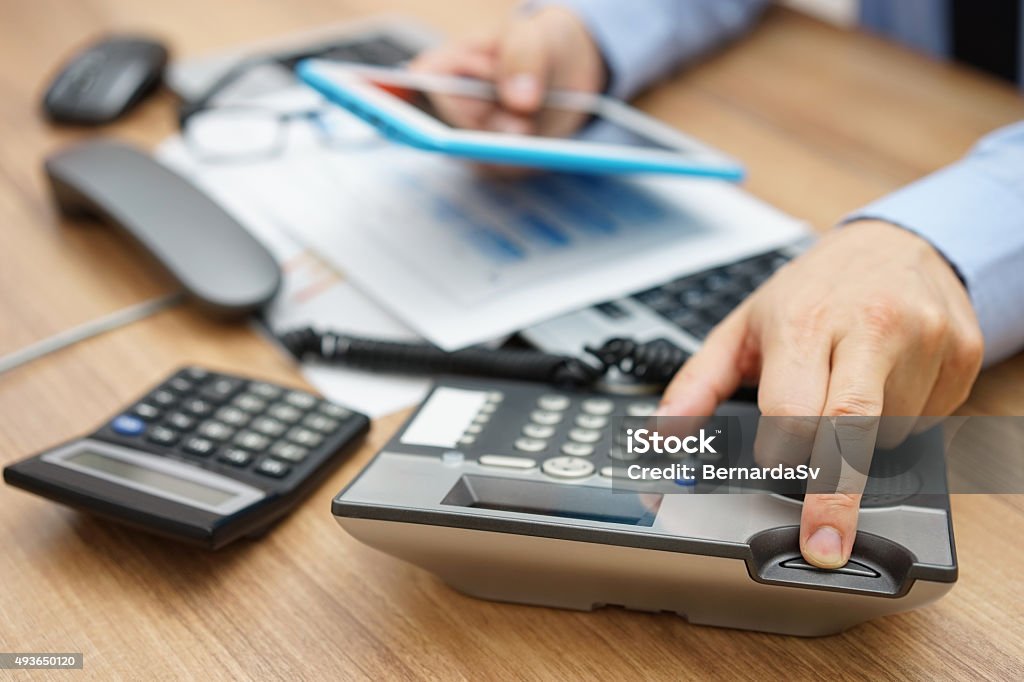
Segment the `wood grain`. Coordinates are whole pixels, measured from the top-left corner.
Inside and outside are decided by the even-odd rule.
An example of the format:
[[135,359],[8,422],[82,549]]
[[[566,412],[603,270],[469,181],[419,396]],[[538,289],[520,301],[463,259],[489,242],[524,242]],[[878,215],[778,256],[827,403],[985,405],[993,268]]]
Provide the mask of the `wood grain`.
[[[449,590],[429,574],[363,547],[335,526],[328,502],[396,428],[402,415],[376,420],[367,443],[298,510],[259,542],[243,542],[216,553],[187,549],[68,510],[6,487],[0,493],[0,651],[84,651],[86,679],[267,678],[653,678],[1022,678],[1024,508],[1018,496],[957,496],[953,503],[962,578],[949,597],[927,609],[866,624],[840,636],[809,640],[690,626],[678,618],[613,610],[579,613],[475,601]],[[748,161],[751,192],[823,228],[857,206],[956,158],[983,132],[1024,116],[1024,103],[1011,89],[957,67],[940,64],[862,34],[843,32],[787,12],[775,11],[747,41],[678,76],[642,98],[641,106]],[[122,239],[101,228],[59,220],[48,200],[40,171],[44,155],[90,133],[52,129],[37,116],[37,97],[58,56],[100,31],[130,29],[160,34],[182,55],[382,11],[410,14],[458,36],[492,27],[511,4],[465,0],[310,0],[233,2],[114,0],[0,0],[0,247],[0,355],[108,311],[172,290],[172,285]],[[86,343],[0,377],[0,464],[86,432],[173,367],[192,362],[299,386],[304,383],[289,361],[245,326],[220,325],[182,308]],[[1018,357],[984,373],[964,411],[977,414],[1024,414],[1024,358]],[[164,94],[102,132],[150,146],[173,131],[173,100]]]

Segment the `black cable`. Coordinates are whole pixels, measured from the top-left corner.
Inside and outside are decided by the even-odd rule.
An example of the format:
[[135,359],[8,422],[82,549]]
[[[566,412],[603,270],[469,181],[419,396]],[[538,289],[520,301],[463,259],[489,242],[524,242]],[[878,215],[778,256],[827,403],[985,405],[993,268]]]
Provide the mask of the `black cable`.
[[298,359],[314,358],[357,368],[402,373],[432,373],[469,375],[543,382],[570,387],[583,387],[591,385],[604,373],[603,369],[590,365],[578,358],[527,350],[470,348],[449,353],[430,345],[365,339],[329,331],[321,332],[308,327],[280,335],[281,343]]
[[448,353],[431,345],[373,340],[306,327],[288,332],[279,337],[283,345],[299,360],[312,358],[357,368],[402,373],[429,373],[469,375],[552,383],[556,385],[579,388],[592,387],[613,367],[644,384],[665,385],[689,357],[688,353],[666,339],[640,343],[627,339],[611,339],[598,348],[586,347],[586,351],[591,358],[586,359],[531,350],[472,348]]

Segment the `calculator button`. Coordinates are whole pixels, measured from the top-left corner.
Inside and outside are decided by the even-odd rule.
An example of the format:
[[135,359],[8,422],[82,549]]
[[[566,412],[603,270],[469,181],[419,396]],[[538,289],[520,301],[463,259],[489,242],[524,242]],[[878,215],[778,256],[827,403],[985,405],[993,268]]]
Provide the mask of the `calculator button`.
[[184,370],[182,374],[193,381],[203,381],[209,376],[209,372],[203,369],[196,367],[191,367]]
[[195,419],[192,417],[182,412],[174,412],[166,420],[167,425],[180,430],[185,431],[191,429],[195,424]]
[[298,421],[302,416],[302,411],[290,405],[282,403],[276,403],[267,410],[268,415],[284,422],[293,423]]
[[238,427],[243,425],[250,420],[250,415],[246,412],[236,407],[228,406],[219,409],[214,416],[221,421],[232,426]]
[[139,403],[133,410],[134,415],[146,421],[152,421],[161,415],[161,410],[155,406],[149,403]]
[[473,445],[476,441],[476,437],[473,435],[464,435],[458,439],[458,445]]
[[260,451],[266,448],[270,443],[270,439],[264,435],[251,431],[246,430],[239,433],[233,440],[234,444],[249,450],[256,451]]
[[200,395],[205,398],[214,402],[223,402],[230,398],[242,386],[241,380],[225,378],[218,378],[209,382],[202,387],[200,391]]
[[244,393],[237,395],[230,403],[236,407],[252,414],[261,413],[267,406],[267,402],[263,399],[252,393]]
[[199,437],[189,437],[184,443],[182,447],[184,451],[194,455],[203,456],[209,456],[216,448],[216,444],[211,440]]
[[175,404],[178,399],[174,393],[167,390],[161,389],[154,392],[148,397],[147,402],[155,403],[157,405],[165,407]]
[[603,416],[611,414],[614,409],[614,404],[611,400],[607,399],[592,398],[583,401],[582,406],[582,410],[588,414]]
[[531,413],[531,420],[535,423],[542,425],[555,425],[562,421],[562,413],[543,410],[536,410]]
[[138,417],[131,415],[120,415],[111,422],[111,429],[118,434],[126,436],[135,436],[144,432],[146,427],[144,422]]
[[178,431],[161,426],[156,426],[148,433],[148,440],[158,444],[168,446],[173,445],[178,442],[180,435]]
[[261,461],[254,469],[257,473],[274,478],[283,478],[289,473],[290,467],[275,459],[268,458]]
[[318,409],[322,414],[335,419],[345,419],[352,416],[352,411],[339,405],[327,402],[321,402],[318,407]]
[[240,448],[228,447],[221,451],[218,460],[240,467],[246,466],[253,460],[254,456],[249,452]]
[[486,400],[490,402],[495,402],[495,403],[503,401],[505,396],[501,391],[491,391],[487,393]]
[[538,407],[543,410],[554,411],[561,411],[567,409],[570,404],[570,400],[567,396],[558,394],[549,394],[541,396],[538,400]]
[[600,476],[608,478],[614,477],[614,468],[611,466],[605,466],[600,469]]
[[577,426],[586,429],[603,429],[608,423],[607,417],[583,413],[578,415],[575,420]]
[[285,441],[278,441],[269,449],[269,455],[292,462],[297,462],[301,461],[308,455],[309,451],[307,448]]
[[542,451],[547,448],[547,441],[538,439],[522,437],[515,440],[514,447],[518,450],[525,452],[534,453]]
[[543,472],[553,477],[562,478],[581,478],[591,475],[595,469],[594,465],[590,461],[575,457],[563,456],[550,459],[545,461],[542,466]]
[[322,442],[323,436],[309,429],[301,427],[294,427],[287,434],[288,439],[300,445],[311,447],[315,447]]
[[320,432],[329,433],[337,429],[339,425],[338,421],[322,415],[313,413],[308,415],[303,419],[302,423],[306,426]]
[[522,431],[524,435],[530,438],[541,439],[546,439],[552,437],[555,432],[555,428],[553,426],[529,423],[524,426]]
[[304,410],[308,410],[316,405],[318,401],[316,397],[308,393],[297,391],[291,391],[286,394],[284,399],[286,403],[293,406]]
[[263,382],[251,382],[248,388],[248,391],[265,400],[273,400],[279,397],[283,392],[282,388]]
[[480,412],[488,414],[492,414],[497,411],[498,407],[498,403],[489,402],[485,402],[480,408]]
[[206,416],[213,412],[214,406],[212,403],[202,399],[194,398],[195,399],[186,400],[182,406],[186,411],[197,416]]
[[250,425],[250,429],[269,436],[280,436],[287,428],[284,423],[275,419],[268,417],[258,417]]
[[167,382],[166,387],[179,393],[184,393],[192,390],[194,384],[186,378],[178,375]]
[[225,440],[233,436],[236,430],[232,427],[217,421],[206,421],[198,427],[197,432],[204,437],[219,441]]
[[485,413],[479,413],[474,417],[473,422],[474,423],[482,426],[490,421],[492,415]]
[[657,410],[657,403],[646,401],[639,401],[637,402],[633,402],[628,405],[626,411],[629,416],[643,417],[648,416],[652,416]]
[[483,455],[478,460],[481,465],[496,467],[518,469],[530,469],[536,467],[536,461],[529,458],[498,455]]
[[598,431],[588,429],[574,428],[568,434],[569,439],[578,443],[591,444],[598,442],[601,438],[601,433]]
[[479,435],[483,430],[483,425],[475,423],[472,423],[466,427],[465,433],[473,435]]
[[592,455],[594,451],[594,447],[588,444],[576,442],[567,442],[561,447],[561,452],[566,455],[578,457],[587,457]]

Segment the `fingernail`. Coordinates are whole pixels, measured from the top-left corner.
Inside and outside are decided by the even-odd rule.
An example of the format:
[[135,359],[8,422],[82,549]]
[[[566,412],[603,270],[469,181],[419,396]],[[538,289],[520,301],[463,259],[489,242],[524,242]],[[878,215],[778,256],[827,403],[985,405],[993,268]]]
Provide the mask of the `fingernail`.
[[838,568],[844,564],[842,553],[842,537],[835,528],[824,526],[815,531],[806,542],[804,549],[804,555],[810,562],[823,568]]
[[540,99],[540,84],[535,76],[528,74],[518,74],[508,79],[504,84],[506,96],[514,100],[518,104],[526,106],[531,105]]

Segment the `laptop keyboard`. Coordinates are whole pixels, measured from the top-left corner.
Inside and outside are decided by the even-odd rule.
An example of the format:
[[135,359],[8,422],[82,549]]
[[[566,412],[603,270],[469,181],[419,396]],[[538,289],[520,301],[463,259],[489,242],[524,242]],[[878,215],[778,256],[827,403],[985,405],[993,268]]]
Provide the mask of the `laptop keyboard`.
[[[747,259],[674,280],[654,288],[635,294],[632,298],[647,306],[698,340],[703,340],[713,328],[720,322],[751,293],[775,272],[789,261],[789,257],[780,251],[771,251]],[[605,315],[614,318],[624,313],[611,302],[596,307]]]

